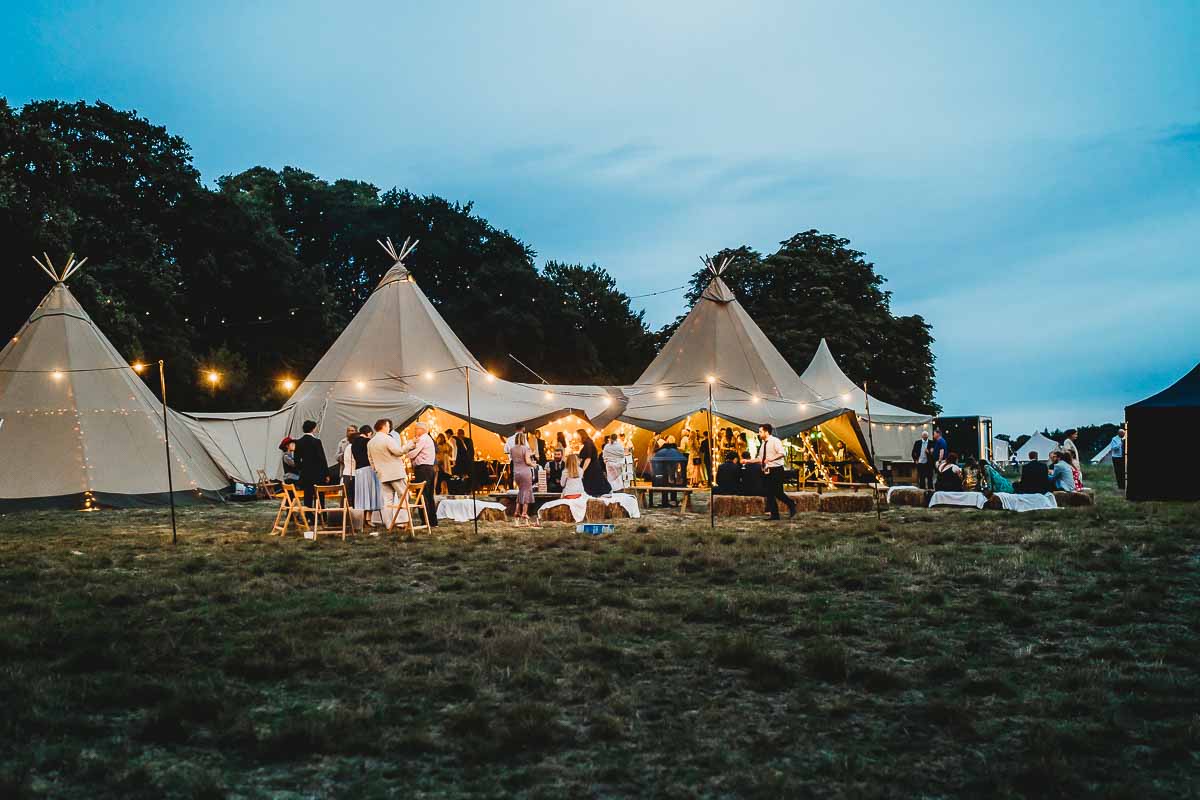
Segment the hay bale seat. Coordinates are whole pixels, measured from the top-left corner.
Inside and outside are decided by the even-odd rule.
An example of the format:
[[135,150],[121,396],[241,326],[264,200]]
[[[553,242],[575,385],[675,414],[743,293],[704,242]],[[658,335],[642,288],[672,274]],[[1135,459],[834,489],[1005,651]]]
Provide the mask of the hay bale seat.
[[619,503],[604,503],[605,515],[604,519],[626,519],[630,518],[628,511]]
[[915,487],[896,487],[890,491],[889,505],[893,506],[916,507],[927,507],[932,495],[931,491]]
[[553,522],[563,522],[574,523],[574,518],[569,505],[562,505],[546,509],[539,514],[542,521]]
[[[713,495],[714,516],[765,516],[765,502],[763,496],[721,495]],[[787,496],[797,503],[797,512],[814,512],[820,509],[820,496],[814,492],[786,492]]]
[[508,519],[505,511],[498,509],[486,508],[479,511],[478,518],[481,521],[503,522]]
[[984,507],[985,510],[1003,510],[1003,506],[998,495],[993,494],[993,495],[987,498]]
[[1062,508],[1071,507],[1083,507],[1095,505],[1095,497],[1093,489],[1085,488],[1079,492],[1053,491],[1057,505]]
[[595,498],[588,498],[584,520],[586,522],[599,522],[610,519],[614,516],[611,512],[612,507],[620,508],[619,504],[607,504],[602,500]]
[[815,512],[821,510],[821,495],[815,492],[787,492],[788,497],[797,503],[797,512]]
[[875,511],[875,498],[873,494],[868,494],[844,492],[829,492],[820,495],[820,508],[821,512],[846,513],[862,513]]
[[712,496],[713,510],[714,515],[723,517],[740,516],[760,516],[765,514],[764,498],[760,496],[749,496],[716,494]]

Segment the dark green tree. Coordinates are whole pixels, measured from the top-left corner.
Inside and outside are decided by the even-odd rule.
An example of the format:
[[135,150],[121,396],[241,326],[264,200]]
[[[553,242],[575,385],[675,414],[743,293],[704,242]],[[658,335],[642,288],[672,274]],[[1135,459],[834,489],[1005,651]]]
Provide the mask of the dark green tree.
[[[543,318],[551,321],[551,330],[554,334],[549,344],[552,364],[565,366],[553,368],[554,380],[564,382],[562,375],[573,374],[572,381],[604,384],[633,382],[654,356],[653,340],[644,322],[644,312],[633,312],[628,295],[618,290],[615,281],[608,272],[595,264],[587,266],[549,261],[541,274],[548,283]],[[567,364],[578,364],[579,368],[567,369]]]
[[[919,411],[937,413],[931,329],[921,316],[894,316],[890,309],[890,293],[882,288],[884,280],[862,253],[849,248],[849,240],[809,229],[784,241],[776,252],[765,257],[748,247],[720,251],[715,260],[732,259],[723,278],[748,312],[798,373],[804,370],[823,337],[846,374],[856,382],[868,381],[872,396]],[[712,275],[702,269],[693,275],[687,299],[696,302]]]

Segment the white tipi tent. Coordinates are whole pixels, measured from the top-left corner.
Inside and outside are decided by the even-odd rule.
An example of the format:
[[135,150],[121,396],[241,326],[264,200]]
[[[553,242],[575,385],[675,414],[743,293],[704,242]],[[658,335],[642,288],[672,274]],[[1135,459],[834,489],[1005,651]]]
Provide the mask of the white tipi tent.
[[1107,464],[1112,463],[1112,443],[1110,442],[1098,453],[1091,459],[1091,463],[1096,464]]
[[752,430],[762,423],[771,423],[779,436],[786,437],[825,424],[858,457],[865,458],[868,449],[854,414],[841,401],[825,402],[804,383],[740,304],[721,277],[728,260],[718,266],[709,259],[703,259],[712,274],[711,281],[673,335],[635,384],[621,388],[628,401],[620,420],[651,431],[663,431],[693,413],[707,411],[711,386],[714,415]]
[[[162,504],[168,499],[162,404],[96,326],[64,283],[84,262],[71,259],[60,273],[48,260],[37,262],[55,282],[23,327],[0,352],[0,476],[0,507],[81,508]],[[168,412],[173,485],[179,501],[214,495],[230,483],[186,425],[172,412]]]
[[913,443],[920,437],[921,431],[931,431],[932,419],[930,415],[915,412],[869,397],[861,386],[856,385],[838,366],[825,339],[822,338],[810,363],[800,377],[819,397],[828,398],[854,410],[862,424],[866,423],[869,410],[870,426],[867,439],[873,442],[876,463],[880,464],[884,461],[910,461]]
[[1051,452],[1059,448],[1059,443],[1039,432],[1035,432],[1017,451],[1017,457],[1020,462],[1031,461],[1030,452],[1037,452],[1039,460],[1046,460]]
[[[492,376],[461,342],[416,283],[404,262],[418,242],[407,240],[398,251],[389,239],[383,246],[393,262],[369,298],[280,410],[271,414],[188,415],[205,440],[222,453],[213,455],[238,477],[244,468],[261,469],[274,478],[279,470],[278,442],[284,432],[299,435],[303,420],[312,419],[320,423],[327,457],[332,464],[338,439],[347,425],[372,424],[377,418],[389,418],[401,429],[428,411],[453,415],[446,423],[465,428],[468,415],[467,382],[469,375],[471,416],[479,452],[479,429],[507,435],[518,422],[535,427],[553,419],[573,414],[587,419],[600,429],[624,408],[620,392],[599,387],[543,387],[509,382]],[[253,481],[253,474],[238,479]]]

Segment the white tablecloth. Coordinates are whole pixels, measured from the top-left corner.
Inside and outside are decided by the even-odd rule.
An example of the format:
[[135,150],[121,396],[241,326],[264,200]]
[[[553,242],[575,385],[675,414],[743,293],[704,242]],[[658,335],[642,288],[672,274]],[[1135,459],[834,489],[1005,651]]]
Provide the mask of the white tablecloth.
[[[436,513],[439,520],[449,520],[457,522],[466,522],[474,519],[472,514],[473,508],[471,498],[444,498],[438,504]],[[476,499],[474,508],[480,513],[485,509],[492,509],[505,511],[505,506],[496,502]]]
[[929,504],[930,507],[941,505],[952,506],[974,507],[981,510],[986,504],[986,498],[981,492],[957,492],[935,491]]
[[550,501],[542,505],[538,511],[539,518],[546,509],[565,505],[570,507],[573,519],[577,522],[582,522],[586,515],[587,503],[589,499],[596,499],[608,504],[620,504],[631,518],[640,518],[640,511],[635,496],[619,492],[610,495],[594,498],[585,495],[572,499],[562,499]]
[[1050,493],[1040,494],[1028,494],[1002,493],[996,492],[995,496],[999,498],[1003,509],[1019,512],[1052,509],[1058,508],[1054,495]]

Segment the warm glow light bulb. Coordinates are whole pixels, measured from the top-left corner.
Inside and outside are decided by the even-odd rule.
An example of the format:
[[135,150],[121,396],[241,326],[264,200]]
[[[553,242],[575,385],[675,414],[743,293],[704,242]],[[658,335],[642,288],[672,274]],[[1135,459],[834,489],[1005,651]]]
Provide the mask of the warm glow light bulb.
[[661,398],[666,396],[665,395],[665,391],[660,389],[656,392],[657,397]]
[[714,383],[716,379],[714,375],[708,375],[706,379],[708,383]]
[[207,374],[207,381],[211,384],[216,385],[219,381],[220,377],[219,372],[210,370]]
[[290,392],[294,390],[295,386],[295,381],[289,378],[287,378],[282,381],[282,385],[285,390]]
[[55,380],[59,380],[63,377],[63,373],[59,370],[55,370],[51,373],[51,377]]
[[847,392],[840,396],[843,401],[850,401],[852,396],[850,392]]
[[493,374],[489,372],[485,372],[486,378],[488,382],[494,382],[495,378]]
[[605,397],[603,401],[603,402],[605,406],[606,407],[610,406],[612,401],[610,397]]
[[355,385],[357,389],[361,390],[365,389],[366,385],[365,382],[360,380],[361,381],[357,381]]
[[552,392],[547,391],[543,393],[546,400],[552,400],[554,396]]
[[756,396],[752,396],[751,401],[753,403],[758,403],[760,399],[760,398]]
[[424,377],[427,381],[433,379],[434,375],[432,371],[426,370],[424,373]]
[[142,362],[139,361],[132,364],[132,368],[135,372],[140,373],[145,369],[146,365]]

